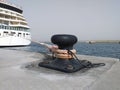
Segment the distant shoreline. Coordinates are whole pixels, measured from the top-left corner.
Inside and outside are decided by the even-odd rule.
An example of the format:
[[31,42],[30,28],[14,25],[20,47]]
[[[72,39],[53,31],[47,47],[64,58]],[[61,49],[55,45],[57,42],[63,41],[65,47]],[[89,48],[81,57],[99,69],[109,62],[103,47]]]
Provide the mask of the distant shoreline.
[[87,40],[85,41],[78,41],[80,42],[93,43],[119,43],[120,45],[120,40]]

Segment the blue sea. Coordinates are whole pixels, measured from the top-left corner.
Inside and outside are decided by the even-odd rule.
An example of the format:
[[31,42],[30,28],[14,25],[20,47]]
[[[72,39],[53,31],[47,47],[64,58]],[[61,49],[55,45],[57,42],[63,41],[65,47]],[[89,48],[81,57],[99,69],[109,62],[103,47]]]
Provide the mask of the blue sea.
[[[120,60],[120,44],[118,43],[95,43],[91,44],[83,42],[77,42],[74,46],[74,47],[77,51],[77,54],[86,55],[100,56],[105,57],[119,58]],[[33,42],[32,41],[31,45],[24,47],[10,47],[6,49],[10,49],[19,50],[33,52],[46,53],[50,53],[48,49],[41,45]],[[45,43],[51,44],[53,43],[47,42]]]

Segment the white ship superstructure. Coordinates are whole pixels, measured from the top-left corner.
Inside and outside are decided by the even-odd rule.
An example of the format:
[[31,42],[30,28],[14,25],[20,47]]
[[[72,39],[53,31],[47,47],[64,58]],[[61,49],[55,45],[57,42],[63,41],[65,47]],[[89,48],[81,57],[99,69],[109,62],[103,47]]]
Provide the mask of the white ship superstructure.
[[23,9],[22,11],[21,7],[15,5],[7,2],[4,0],[0,0],[0,46],[22,46],[29,45],[31,43],[31,39],[30,28],[27,24],[27,23],[24,17],[23,16]]

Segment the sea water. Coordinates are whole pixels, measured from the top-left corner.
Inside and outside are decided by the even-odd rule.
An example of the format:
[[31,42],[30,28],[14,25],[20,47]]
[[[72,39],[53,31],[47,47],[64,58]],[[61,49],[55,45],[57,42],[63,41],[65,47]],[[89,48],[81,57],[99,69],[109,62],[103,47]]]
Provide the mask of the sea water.
[[[88,55],[99,56],[106,57],[119,58],[120,60],[120,44],[118,43],[95,43],[91,44],[84,42],[78,42],[72,47],[75,48],[77,50],[77,54]],[[41,45],[33,42],[28,46],[24,47],[10,47],[6,49],[10,49],[19,50],[33,52],[46,53],[50,53],[48,49]],[[51,44],[53,43],[47,42],[45,43]]]

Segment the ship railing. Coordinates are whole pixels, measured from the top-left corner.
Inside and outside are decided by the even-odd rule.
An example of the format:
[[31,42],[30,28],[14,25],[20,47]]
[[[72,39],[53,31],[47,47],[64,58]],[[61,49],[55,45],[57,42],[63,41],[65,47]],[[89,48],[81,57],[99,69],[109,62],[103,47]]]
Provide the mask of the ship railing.
[[4,24],[0,24],[0,29],[5,30],[12,30],[21,31],[30,32],[30,29],[28,28],[17,27],[13,26],[9,26]]

